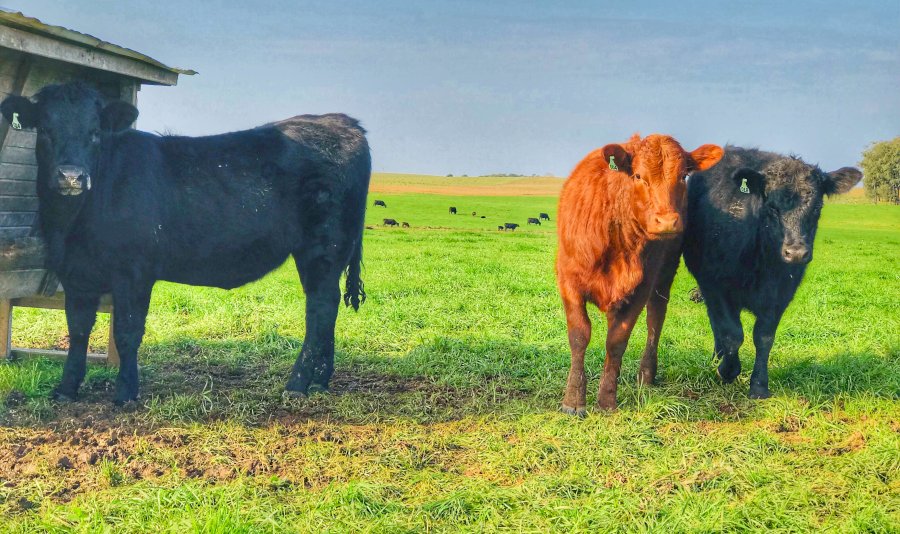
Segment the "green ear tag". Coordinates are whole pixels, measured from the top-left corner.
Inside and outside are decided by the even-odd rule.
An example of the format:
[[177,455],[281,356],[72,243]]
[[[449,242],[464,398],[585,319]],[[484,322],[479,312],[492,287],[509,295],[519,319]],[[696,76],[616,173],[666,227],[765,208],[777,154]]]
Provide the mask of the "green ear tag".
[[13,113],[11,124],[12,128],[17,130],[21,130],[22,128],[21,124],[19,121],[18,117],[19,113]]
[[611,170],[618,171],[618,167],[616,165],[614,160],[614,156],[611,155],[609,159],[609,167]]
[[747,179],[743,177],[740,187],[740,191],[745,194],[749,194],[750,192],[749,188],[747,184]]

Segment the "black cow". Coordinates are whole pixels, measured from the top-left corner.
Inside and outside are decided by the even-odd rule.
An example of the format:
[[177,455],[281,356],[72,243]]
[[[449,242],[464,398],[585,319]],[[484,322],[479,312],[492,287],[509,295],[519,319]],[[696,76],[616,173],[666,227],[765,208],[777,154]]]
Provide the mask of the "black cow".
[[733,382],[741,371],[738,350],[744,338],[740,317],[741,309],[750,310],[756,317],[753,332],[756,357],[750,383],[750,398],[766,398],[770,396],[768,385],[768,359],[778,324],[802,279],[807,265],[812,260],[813,246],[824,195],[841,194],[851,189],[862,177],[857,169],[847,167],[828,173],[797,158],[751,149],[727,147],[723,160],[710,170],[694,174],[688,182],[688,221],[685,235],[684,256],[687,267],[697,280],[707,307],[715,342],[714,355],[722,360],[717,370],[722,382]]
[[160,280],[230,289],[258,279],[293,255],[306,295],[306,337],[285,389],[297,395],[326,390],[333,371],[335,322],[341,297],[339,282],[343,271],[348,272],[343,301],[356,309],[365,298],[360,272],[363,223],[371,164],[365,133],[356,120],[341,114],[299,116],[244,131],[205,137],[161,136],[129,129],[139,111],[121,100],[109,102],[84,83],[44,86],[32,100],[12,95],[0,103],[0,111],[8,122],[17,117],[22,127],[37,129],[39,223],[47,245],[47,267],[56,272],[64,288],[70,346],[61,381],[53,395],[58,400],[74,400],[85,374],[86,351],[100,296],[111,291],[115,308],[114,325],[121,362],[114,400],[119,404],[137,399],[139,390],[137,358],[154,283]]
[[504,228],[507,229],[514,231],[514,230],[521,225],[514,223],[508,223],[508,222],[504,224]]
[[549,221],[550,219],[549,214],[542,212],[538,215],[541,220],[545,220]]
[[530,225],[534,224],[535,225],[541,225],[541,223],[539,219],[530,217],[527,221],[527,224]]
[[505,231],[505,227],[503,226],[498,226],[498,230]]
[[386,203],[382,200],[375,200],[373,206],[375,207],[379,206],[387,208],[386,207]]
[[399,226],[399,222],[394,219],[390,218],[387,218],[383,219],[383,225],[386,226]]
[[472,214],[473,217],[477,215],[477,212],[473,211]]
[[401,226],[403,227],[401,228],[410,228],[410,224],[407,222],[403,222]]
[[457,208],[455,207],[450,207],[449,209],[449,213],[452,214],[457,214]]

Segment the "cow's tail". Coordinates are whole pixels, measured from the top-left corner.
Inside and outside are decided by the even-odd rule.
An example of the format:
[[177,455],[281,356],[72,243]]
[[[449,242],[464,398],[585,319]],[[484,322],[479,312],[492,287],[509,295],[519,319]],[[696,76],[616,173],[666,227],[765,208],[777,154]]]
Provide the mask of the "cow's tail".
[[364,284],[361,278],[362,248],[362,236],[359,237],[358,243],[351,256],[347,269],[345,292],[343,298],[346,306],[352,306],[354,310],[358,310],[361,303],[365,302],[366,296],[364,288]]

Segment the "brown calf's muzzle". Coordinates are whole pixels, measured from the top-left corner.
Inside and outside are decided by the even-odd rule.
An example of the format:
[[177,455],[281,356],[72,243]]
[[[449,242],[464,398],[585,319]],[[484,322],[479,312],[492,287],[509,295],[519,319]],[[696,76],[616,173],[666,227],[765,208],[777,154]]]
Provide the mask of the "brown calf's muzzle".
[[674,237],[682,233],[684,228],[683,221],[677,212],[669,212],[665,213],[657,213],[653,215],[647,230],[652,237],[659,239],[664,239]]
[[64,196],[75,196],[79,195],[83,192],[91,189],[91,177],[83,167],[71,165],[62,165],[57,168],[55,175],[50,179],[50,186],[60,194]]

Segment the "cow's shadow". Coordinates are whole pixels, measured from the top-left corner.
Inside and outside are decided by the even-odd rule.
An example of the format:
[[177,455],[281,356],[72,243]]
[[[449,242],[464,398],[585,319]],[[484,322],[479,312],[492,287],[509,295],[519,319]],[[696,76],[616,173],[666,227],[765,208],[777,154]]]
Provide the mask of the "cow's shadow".
[[[212,341],[183,338],[144,346],[141,357],[141,400],[123,408],[112,406],[116,370],[92,366],[77,403],[55,404],[45,398],[58,379],[58,372],[40,374],[38,387],[27,396],[13,390],[0,410],[0,426],[60,428],[92,426],[107,427],[154,427],[225,421],[249,427],[292,424],[320,420],[357,424],[397,420],[436,424],[472,416],[506,413],[545,413],[557,411],[570,359],[567,351],[509,341],[468,341],[440,338],[393,357],[365,354],[365,344],[348,343],[339,353],[330,393],[298,399],[283,397],[284,385],[302,340],[270,334],[258,341]],[[752,416],[754,403],[745,398],[749,367],[734,385],[719,384],[710,357],[697,351],[661,354],[657,387],[639,387],[633,383],[639,361],[632,348],[624,360],[618,395],[621,410],[638,411],[679,406],[676,417],[697,420]],[[770,365],[771,387],[776,397],[802,397],[816,403],[838,396],[870,395],[894,399],[900,398],[900,348],[890,348],[885,355],[842,353],[822,358]],[[596,349],[589,353],[589,406],[602,368],[602,354]]]

